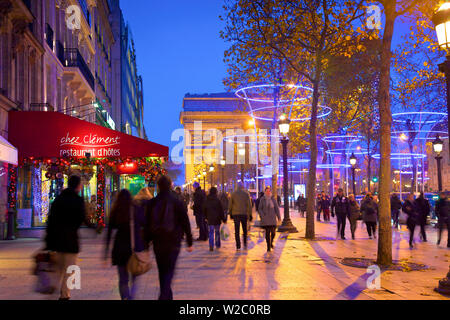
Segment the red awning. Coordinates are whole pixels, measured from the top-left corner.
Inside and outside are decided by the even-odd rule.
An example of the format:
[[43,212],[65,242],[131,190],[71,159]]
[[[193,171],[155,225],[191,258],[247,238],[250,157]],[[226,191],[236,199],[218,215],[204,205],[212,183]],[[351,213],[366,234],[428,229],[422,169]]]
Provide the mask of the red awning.
[[9,140],[18,150],[20,158],[44,158],[85,157],[86,153],[90,153],[92,158],[104,158],[108,157],[121,158],[162,157],[168,157],[168,147],[94,124],[58,112],[18,111],[9,111],[9,131],[8,136]]

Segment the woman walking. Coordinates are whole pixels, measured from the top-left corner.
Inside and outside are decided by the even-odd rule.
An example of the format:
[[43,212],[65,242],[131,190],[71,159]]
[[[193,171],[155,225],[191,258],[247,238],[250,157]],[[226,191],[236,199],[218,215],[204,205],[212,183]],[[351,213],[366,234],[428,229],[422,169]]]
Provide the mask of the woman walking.
[[351,193],[348,198],[349,198],[350,215],[349,218],[351,229],[352,239],[355,240],[355,233],[357,226],[357,221],[359,220],[360,214],[360,208],[358,204],[355,199],[355,196]]
[[277,222],[281,220],[279,209],[277,202],[273,196],[270,187],[266,187],[264,196],[260,200],[258,208],[258,212],[261,218],[261,228],[265,229],[266,235],[267,248],[267,252],[271,252],[273,248],[273,241],[275,237]]
[[112,251],[112,264],[117,266],[119,278],[119,287],[120,295],[122,300],[133,300],[136,290],[136,277],[130,275],[127,269],[127,264],[133,249],[131,243],[131,224],[134,225],[134,251],[139,252],[144,251],[145,247],[143,239],[143,230],[145,223],[145,208],[147,201],[151,199],[151,195],[148,188],[143,188],[133,200],[129,191],[125,189],[120,191],[114,204],[111,212],[106,244],[105,257],[105,261],[109,253],[109,246],[111,239],[113,229],[117,230]]
[[209,236],[210,252],[214,251],[214,243],[219,250],[221,246],[220,235],[220,227],[222,222],[226,222],[225,213],[221,202],[218,197],[217,192],[217,188],[212,187],[206,199],[204,207],[204,214],[206,218],[208,224],[209,230]]
[[368,234],[369,235],[369,239],[376,239],[376,229],[378,217],[378,207],[377,203],[373,200],[371,193],[368,193],[365,197],[361,205],[361,209],[363,220],[366,225]]

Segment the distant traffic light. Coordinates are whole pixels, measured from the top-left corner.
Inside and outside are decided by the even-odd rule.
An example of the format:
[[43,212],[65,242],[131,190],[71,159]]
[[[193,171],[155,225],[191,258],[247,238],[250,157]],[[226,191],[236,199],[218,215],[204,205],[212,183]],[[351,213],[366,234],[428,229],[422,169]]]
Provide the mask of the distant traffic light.
[[378,183],[379,180],[378,177],[373,177],[372,180],[373,183]]

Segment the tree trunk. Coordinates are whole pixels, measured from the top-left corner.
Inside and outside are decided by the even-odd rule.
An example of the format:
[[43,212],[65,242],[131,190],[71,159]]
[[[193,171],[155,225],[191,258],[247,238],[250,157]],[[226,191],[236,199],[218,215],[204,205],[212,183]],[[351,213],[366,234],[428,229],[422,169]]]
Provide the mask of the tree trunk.
[[[318,152],[317,147],[317,117],[319,97],[319,88],[320,76],[317,76],[315,81],[313,84],[313,97],[311,115],[310,126],[309,130],[310,132],[310,157],[311,155],[307,186],[307,213],[306,228],[305,239],[315,239],[315,202],[316,176],[317,156]],[[320,75],[320,67],[316,71],[316,75]]]
[[390,105],[390,71],[392,55],[391,48],[393,34],[396,17],[396,0],[391,0],[385,2],[385,9],[386,21],[382,44],[381,61],[381,68],[378,98],[380,121],[380,151],[381,155],[380,164],[379,195],[379,235],[377,263],[383,265],[392,265],[392,234],[390,204],[391,170],[391,163],[390,159],[391,151],[391,135],[392,117]]

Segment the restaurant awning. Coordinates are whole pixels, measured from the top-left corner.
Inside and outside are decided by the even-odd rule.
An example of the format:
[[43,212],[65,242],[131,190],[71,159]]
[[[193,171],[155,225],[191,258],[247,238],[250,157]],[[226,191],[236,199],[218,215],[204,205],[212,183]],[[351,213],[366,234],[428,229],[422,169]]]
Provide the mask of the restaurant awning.
[[16,165],[18,164],[18,152],[16,148],[7,141],[4,137],[0,136],[0,162],[4,162],[9,164]]
[[19,158],[73,158],[84,158],[88,152],[92,158],[132,158],[155,157],[168,157],[168,147],[110,129],[57,112],[19,111],[9,111],[9,141],[19,149]]

